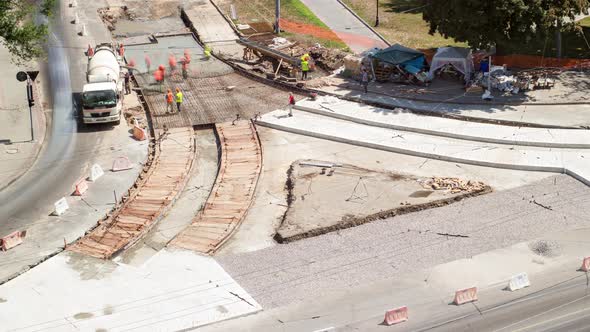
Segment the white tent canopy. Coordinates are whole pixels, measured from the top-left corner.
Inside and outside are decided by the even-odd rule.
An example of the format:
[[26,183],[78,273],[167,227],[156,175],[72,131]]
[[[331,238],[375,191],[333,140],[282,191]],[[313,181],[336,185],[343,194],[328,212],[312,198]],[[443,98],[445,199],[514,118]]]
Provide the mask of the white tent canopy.
[[474,70],[473,58],[471,50],[467,48],[449,47],[440,47],[437,51],[433,58],[430,70],[430,77],[434,77],[436,71],[448,64],[452,65],[455,69],[463,74],[466,82],[469,80]]

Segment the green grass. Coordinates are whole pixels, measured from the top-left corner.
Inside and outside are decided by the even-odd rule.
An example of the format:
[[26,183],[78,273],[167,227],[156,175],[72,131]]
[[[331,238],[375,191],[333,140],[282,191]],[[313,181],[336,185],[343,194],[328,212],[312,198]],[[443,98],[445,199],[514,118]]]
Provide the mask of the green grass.
[[[422,18],[422,14],[419,9],[422,5],[421,0],[381,0],[379,3],[380,25],[375,29],[392,43],[399,43],[408,47],[419,49],[424,49],[435,48],[443,46],[458,46],[463,47],[467,44],[456,42],[452,39],[447,39],[438,33],[433,35],[428,34],[429,26]],[[376,1],[370,0],[344,0],[344,2],[369,24],[373,25],[375,23],[376,9]]]
[[583,27],[589,27],[590,29],[590,17],[587,17],[583,19],[577,22]]
[[316,26],[324,28],[329,29],[305,4],[298,0],[281,0],[281,15],[286,19]]
[[337,41],[329,40],[308,35],[304,35],[292,33],[284,31],[279,35],[293,41],[297,41],[304,44],[312,45],[318,43],[324,47],[329,48],[336,49],[340,49],[346,51],[350,51],[349,47],[345,43],[341,41]]

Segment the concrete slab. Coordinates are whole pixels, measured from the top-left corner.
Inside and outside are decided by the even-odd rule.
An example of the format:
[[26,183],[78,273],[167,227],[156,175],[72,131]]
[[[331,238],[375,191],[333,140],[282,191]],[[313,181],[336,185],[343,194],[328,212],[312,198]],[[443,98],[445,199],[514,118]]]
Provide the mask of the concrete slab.
[[286,111],[276,111],[262,116],[258,123],[273,128],[305,135],[394,152],[447,161],[491,167],[535,171],[543,171],[557,173],[567,173],[586,183],[590,183],[590,171],[586,170],[585,152],[580,152],[571,149],[555,150],[548,148],[522,147],[473,142],[398,131],[368,126],[305,113],[300,113],[293,117],[288,117]]
[[433,189],[429,184],[429,178],[418,178],[410,174],[402,174],[398,172],[383,172],[366,169],[347,164],[336,164],[326,161],[302,160],[292,164],[286,186],[289,190],[289,206],[275,237],[281,243],[294,241],[363,224],[395,215],[399,215],[455,203],[464,198],[486,193],[489,187],[479,182],[467,183],[467,178],[462,185],[459,179],[453,182],[457,185],[455,192],[448,188]]
[[136,267],[65,253],[54,257],[28,273],[0,287],[3,300],[0,306],[0,318],[5,329],[16,329],[24,331],[99,331],[103,330],[114,331],[134,330],[139,331],[167,331],[187,329],[234,317],[259,311],[260,307],[213,259],[182,250],[162,250],[140,267]]
[[437,176],[467,178],[486,183],[493,187],[495,191],[506,190],[540,180],[552,174],[544,172],[529,172],[500,169],[453,163],[372,149],[367,149],[343,143],[285,132],[259,126],[257,130],[263,146],[263,170],[260,177],[254,201],[238,231],[221,249],[217,255],[223,256],[255,251],[278,245],[273,239],[287,208],[287,191],[285,187],[288,169],[293,162],[300,159],[310,159],[329,160],[339,163],[357,165],[361,167],[388,172],[402,172],[414,174],[422,177]]
[[508,126],[471,122],[445,118],[422,116],[400,109],[391,110],[343,100],[332,97],[319,97],[316,101],[305,99],[298,102],[295,108],[326,116],[373,126],[445,137],[489,143],[544,147],[583,149],[590,148],[590,130],[551,129]]

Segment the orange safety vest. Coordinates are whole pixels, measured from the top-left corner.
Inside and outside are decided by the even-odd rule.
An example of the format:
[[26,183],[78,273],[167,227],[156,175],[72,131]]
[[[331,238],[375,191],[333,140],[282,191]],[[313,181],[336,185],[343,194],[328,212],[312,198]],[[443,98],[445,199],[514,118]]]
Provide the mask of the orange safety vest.
[[172,104],[173,102],[173,95],[170,91],[170,93],[167,93],[166,100],[168,104]]

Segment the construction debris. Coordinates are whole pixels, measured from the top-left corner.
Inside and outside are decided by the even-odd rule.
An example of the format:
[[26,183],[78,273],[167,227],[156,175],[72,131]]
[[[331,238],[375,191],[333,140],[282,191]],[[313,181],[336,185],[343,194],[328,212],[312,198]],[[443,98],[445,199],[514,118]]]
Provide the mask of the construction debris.
[[454,194],[462,192],[469,192],[480,191],[486,189],[487,187],[484,183],[477,181],[468,181],[462,180],[458,178],[445,178],[433,177],[426,180],[420,181],[422,186],[426,189],[441,190],[447,190],[447,194],[448,193]]

